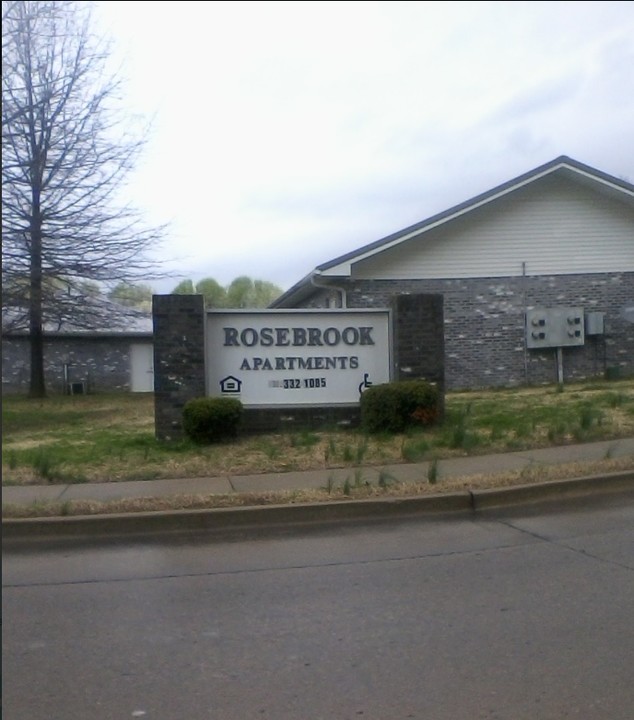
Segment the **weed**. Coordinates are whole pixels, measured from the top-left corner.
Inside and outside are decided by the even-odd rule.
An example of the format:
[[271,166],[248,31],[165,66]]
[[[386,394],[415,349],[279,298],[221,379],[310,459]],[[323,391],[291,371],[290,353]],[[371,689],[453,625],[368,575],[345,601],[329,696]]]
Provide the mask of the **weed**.
[[433,459],[428,468],[427,477],[429,484],[436,484],[438,479],[438,459]]
[[39,448],[34,457],[32,463],[33,469],[36,475],[46,480],[51,481],[55,479],[56,475],[54,471],[55,463],[49,451],[45,448]]
[[554,443],[561,440],[568,433],[568,429],[566,425],[562,423],[558,423],[553,428],[552,426],[548,428],[547,435],[549,442]]
[[260,444],[260,450],[269,460],[273,460],[280,456],[280,450],[279,446],[269,441],[265,441]]
[[450,444],[451,448],[460,448],[464,446],[467,435],[467,431],[464,423],[460,423],[460,424],[453,428]]
[[530,427],[527,423],[521,422],[514,428],[515,437],[520,438],[525,438],[531,435],[531,431]]
[[351,492],[351,486],[350,481],[348,477],[346,477],[345,481],[342,487],[342,491],[345,496],[350,496]]
[[324,457],[326,464],[332,459],[336,457],[336,445],[335,441],[333,437],[329,437],[328,442],[324,450]]
[[606,396],[606,402],[610,408],[616,408],[621,406],[626,400],[626,396],[621,392],[617,393],[608,393]]
[[378,483],[379,487],[383,488],[387,488],[394,482],[394,478],[391,474],[386,471],[382,469],[379,473]]
[[424,438],[419,438],[419,439],[406,442],[402,446],[402,458],[407,462],[417,462],[423,459],[429,451],[431,446],[428,440]]
[[369,446],[367,437],[364,437],[358,444],[356,449],[355,460],[356,464],[361,464],[366,456]]
[[363,469],[356,469],[354,472],[354,488],[361,488],[364,483],[367,488],[372,484],[368,481],[363,482]]
[[346,444],[343,449],[342,456],[344,462],[349,463],[353,462],[354,456],[354,454],[352,450],[349,445]]
[[281,452],[278,446],[272,444],[268,444],[265,448],[265,453],[266,457],[270,460],[274,460],[279,457]]
[[11,450],[8,455],[8,465],[11,470],[15,470],[17,466],[17,455],[15,451]]
[[503,430],[498,426],[496,425],[491,428],[489,438],[491,442],[495,442],[501,439],[503,435]]
[[592,426],[596,418],[596,414],[593,408],[589,405],[585,405],[581,408],[579,424],[581,429],[585,431],[589,430]]
[[479,444],[479,437],[474,433],[469,431],[463,421],[456,426],[454,427],[451,434],[450,444],[450,448],[468,450]]
[[473,434],[468,431],[467,426],[467,416],[472,415],[473,402],[468,402],[456,419],[455,424],[451,431],[451,437],[449,443],[450,447],[455,448],[461,448],[465,449],[475,444]]
[[320,441],[319,435],[307,431],[303,431],[298,434],[292,434],[290,437],[290,443],[291,447],[300,448],[308,448],[312,447]]
[[328,476],[327,483],[325,487],[325,489],[328,494],[332,494],[335,486],[335,481],[333,476],[332,474]]

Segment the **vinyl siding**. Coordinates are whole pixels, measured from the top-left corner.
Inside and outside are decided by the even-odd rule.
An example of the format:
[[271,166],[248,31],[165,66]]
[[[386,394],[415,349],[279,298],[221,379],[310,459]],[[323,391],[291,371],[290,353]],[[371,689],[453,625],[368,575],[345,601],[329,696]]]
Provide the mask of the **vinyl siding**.
[[353,265],[351,277],[358,279],[396,280],[401,279],[502,277],[521,275],[525,264],[527,275],[548,275],[634,271],[634,208],[577,184],[552,177],[518,191],[458,218]]

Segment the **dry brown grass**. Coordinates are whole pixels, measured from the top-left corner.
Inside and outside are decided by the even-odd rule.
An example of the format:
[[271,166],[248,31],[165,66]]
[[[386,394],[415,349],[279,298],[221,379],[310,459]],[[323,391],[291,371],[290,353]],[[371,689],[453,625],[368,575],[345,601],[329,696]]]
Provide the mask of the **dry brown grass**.
[[483,474],[446,478],[433,484],[428,482],[406,483],[391,483],[386,488],[377,485],[350,487],[346,494],[341,486],[330,489],[297,490],[280,492],[240,493],[209,495],[184,495],[156,498],[149,497],[117,500],[108,502],[86,501],[73,501],[49,503],[36,503],[26,506],[3,504],[3,517],[9,519],[36,517],[79,516],[107,514],[196,510],[330,502],[346,502],[351,500],[417,497],[471,490],[479,490],[537,484],[552,481],[634,470],[634,456],[590,462],[532,466],[523,470],[494,475]]

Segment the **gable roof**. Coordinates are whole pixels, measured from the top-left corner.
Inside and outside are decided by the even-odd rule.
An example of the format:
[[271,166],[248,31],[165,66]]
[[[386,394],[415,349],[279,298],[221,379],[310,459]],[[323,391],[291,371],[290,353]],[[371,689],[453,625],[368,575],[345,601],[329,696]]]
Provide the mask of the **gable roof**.
[[418,223],[321,264],[273,302],[270,307],[285,307],[301,301],[314,292],[317,278],[342,278],[350,275],[352,264],[393,247],[415,236],[452,221],[483,206],[498,200],[547,176],[559,175],[590,188],[595,191],[615,197],[634,207],[634,185],[565,156],[561,156],[528,172]]

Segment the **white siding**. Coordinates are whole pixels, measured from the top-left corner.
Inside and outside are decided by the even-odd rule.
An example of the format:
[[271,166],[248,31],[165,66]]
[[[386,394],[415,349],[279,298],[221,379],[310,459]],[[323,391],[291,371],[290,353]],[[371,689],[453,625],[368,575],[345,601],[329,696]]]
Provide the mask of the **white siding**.
[[352,277],[362,279],[406,279],[480,277],[497,277],[521,275],[523,261],[528,275],[544,275],[634,271],[634,208],[581,186],[550,178],[532,187],[528,187],[454,220],[353,265]]

